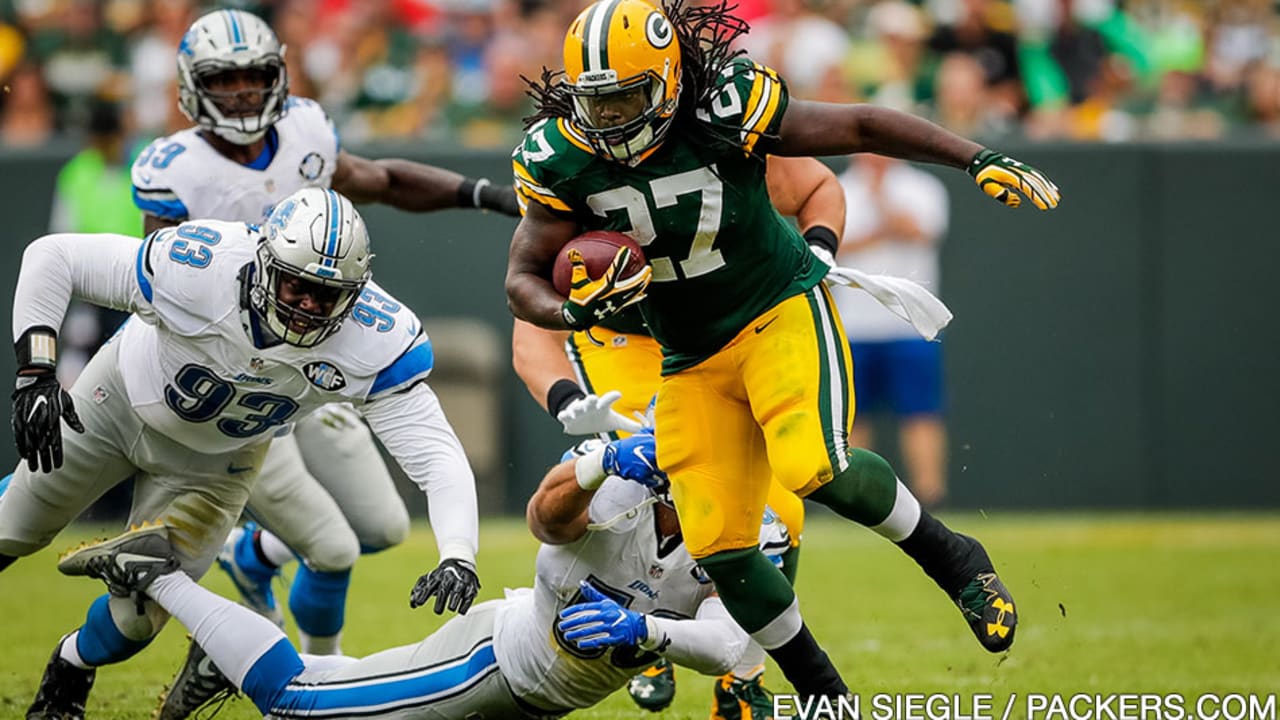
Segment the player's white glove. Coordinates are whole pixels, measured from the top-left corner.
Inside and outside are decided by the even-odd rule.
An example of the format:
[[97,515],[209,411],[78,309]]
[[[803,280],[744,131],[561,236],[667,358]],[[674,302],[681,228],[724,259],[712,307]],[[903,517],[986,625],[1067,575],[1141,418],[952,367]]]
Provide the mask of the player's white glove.
[[599,396],[588,394],[571,402],[556,415],[558,421],[562,424],[565,434],[574,435],[588,435],[621,431],[635,434],[643,429],[642,424],[619,413],[611,408],[622,396],[621,392],[614,390]]
[[461,559],[449,558],[440,562],[436,569],[420,577],[411,592],[410,605],[412,609],[425,605],[433,595],[436,599],[433,611],[442,615],[447,605],[448,610],[465,615],[471,606],[481,586],[473,563]]

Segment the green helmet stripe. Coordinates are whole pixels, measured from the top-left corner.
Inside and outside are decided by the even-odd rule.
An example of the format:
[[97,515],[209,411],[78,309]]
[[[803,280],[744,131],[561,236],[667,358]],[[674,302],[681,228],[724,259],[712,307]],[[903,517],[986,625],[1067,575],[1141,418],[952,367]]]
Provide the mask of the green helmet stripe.
[[596,5],[589,13],[584,22],[584,69],[597,71],[608,69],[608,34],[612,18],[620,0],[607,0]]
[[591,62],[593,54],[591,50],[593,40],[591,31],[593,19],[598,13],[600,8],[599,3],[591,7],[583,21],[582,65],[584,70],[590,70],[594,69]]

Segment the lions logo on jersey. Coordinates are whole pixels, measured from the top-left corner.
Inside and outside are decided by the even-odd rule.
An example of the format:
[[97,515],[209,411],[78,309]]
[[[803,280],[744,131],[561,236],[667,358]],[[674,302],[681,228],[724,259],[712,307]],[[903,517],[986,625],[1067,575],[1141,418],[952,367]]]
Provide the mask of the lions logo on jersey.
[[312,151],[303,158],[298,167],[299,174],[305,179],[309,181],[315,181],[320,177],[325,167],[325,161],[319,152]]
[[336,391],[346,387],[346,379],[338,368],[330,363],[323,361],[315,361],[304,365],[303,373],[311,383],[326,391]]

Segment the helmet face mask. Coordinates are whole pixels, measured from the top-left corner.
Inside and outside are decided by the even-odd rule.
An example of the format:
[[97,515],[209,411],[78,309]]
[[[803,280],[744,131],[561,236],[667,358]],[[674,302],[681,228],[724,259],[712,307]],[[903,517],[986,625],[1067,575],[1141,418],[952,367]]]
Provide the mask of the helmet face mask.
[[660,9],[642,0],[599,0],[581,13],[566,35],[564,51],[565,65],[563,88],[573,99],[573,119],[576,127],[599,157],[635,165],[654,152],[662,142],[676,114],[680,90],[680,50],[674,29]]
[[205,14],[194,23],[183,38],[178,55],[179,106],[185,116],[202,127],[234,144],[247,145],[260,139],[284,114],[288,91],[288,79],[283,57],[285,49],[265,22],[255,16],[239,10],[222,10]]
[[329,190],[308,188],[297,192],[277,205],[265,223],[263,236],[257,249],[250,299],[251,305],[272,333],[289,345],[312,348],[339,330],[371,276],[369,240],[364,223],[349,200]]
[[198,93],[203,100],[212,104],[214,109],[225,119],[260,118],[265,112],[274,92],[283,78],[283,65],[280,57],[272,57],[252,66],[245,67],[233,66],[228,67],[215,63],[209,63],[195,68],[194,79]]
[[653,72],[632,78],[628,83],[612,83],[604,86],[580,87],[570,86],[566,88],[573,99],[575,119],[580,130],[598,154],[624,162],[628,162],[660,143],[675,113],[663,113],[664,81]]

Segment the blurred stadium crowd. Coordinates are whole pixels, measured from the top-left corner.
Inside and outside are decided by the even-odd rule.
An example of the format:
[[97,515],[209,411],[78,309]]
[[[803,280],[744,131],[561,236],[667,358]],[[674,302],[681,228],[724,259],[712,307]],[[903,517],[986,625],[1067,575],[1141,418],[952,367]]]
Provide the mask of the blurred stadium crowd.
[[[1198,140],[1241,135],[1280,136],[1280,7],[1276,0],[736,0],[739,14],[753,26],[743,45],[755,58],[782,71],[798,97],[835,101],[864,100],[916,112],[963,134],[984,138],[1068,139],[1085,141]],[[346,143],[405,139],[482,148],[511,148],[519,138],[520,119],[529,109],[520,75],[536,77],[543,66],[559,67],[563,31],[582,6],[583,0],[289,0],[204,3],[187,0],[0,0],[0,147],[33,147],[63,134],[76,137],[91,127],[94,106],[105,100],[125,108],[126,127],[134,137],[153,137],[187,126],[176,107],[175,51],[186,28],[204,9],[236,6],[265,16],[286,44],[292,92],[318,99],[332,115]]]

